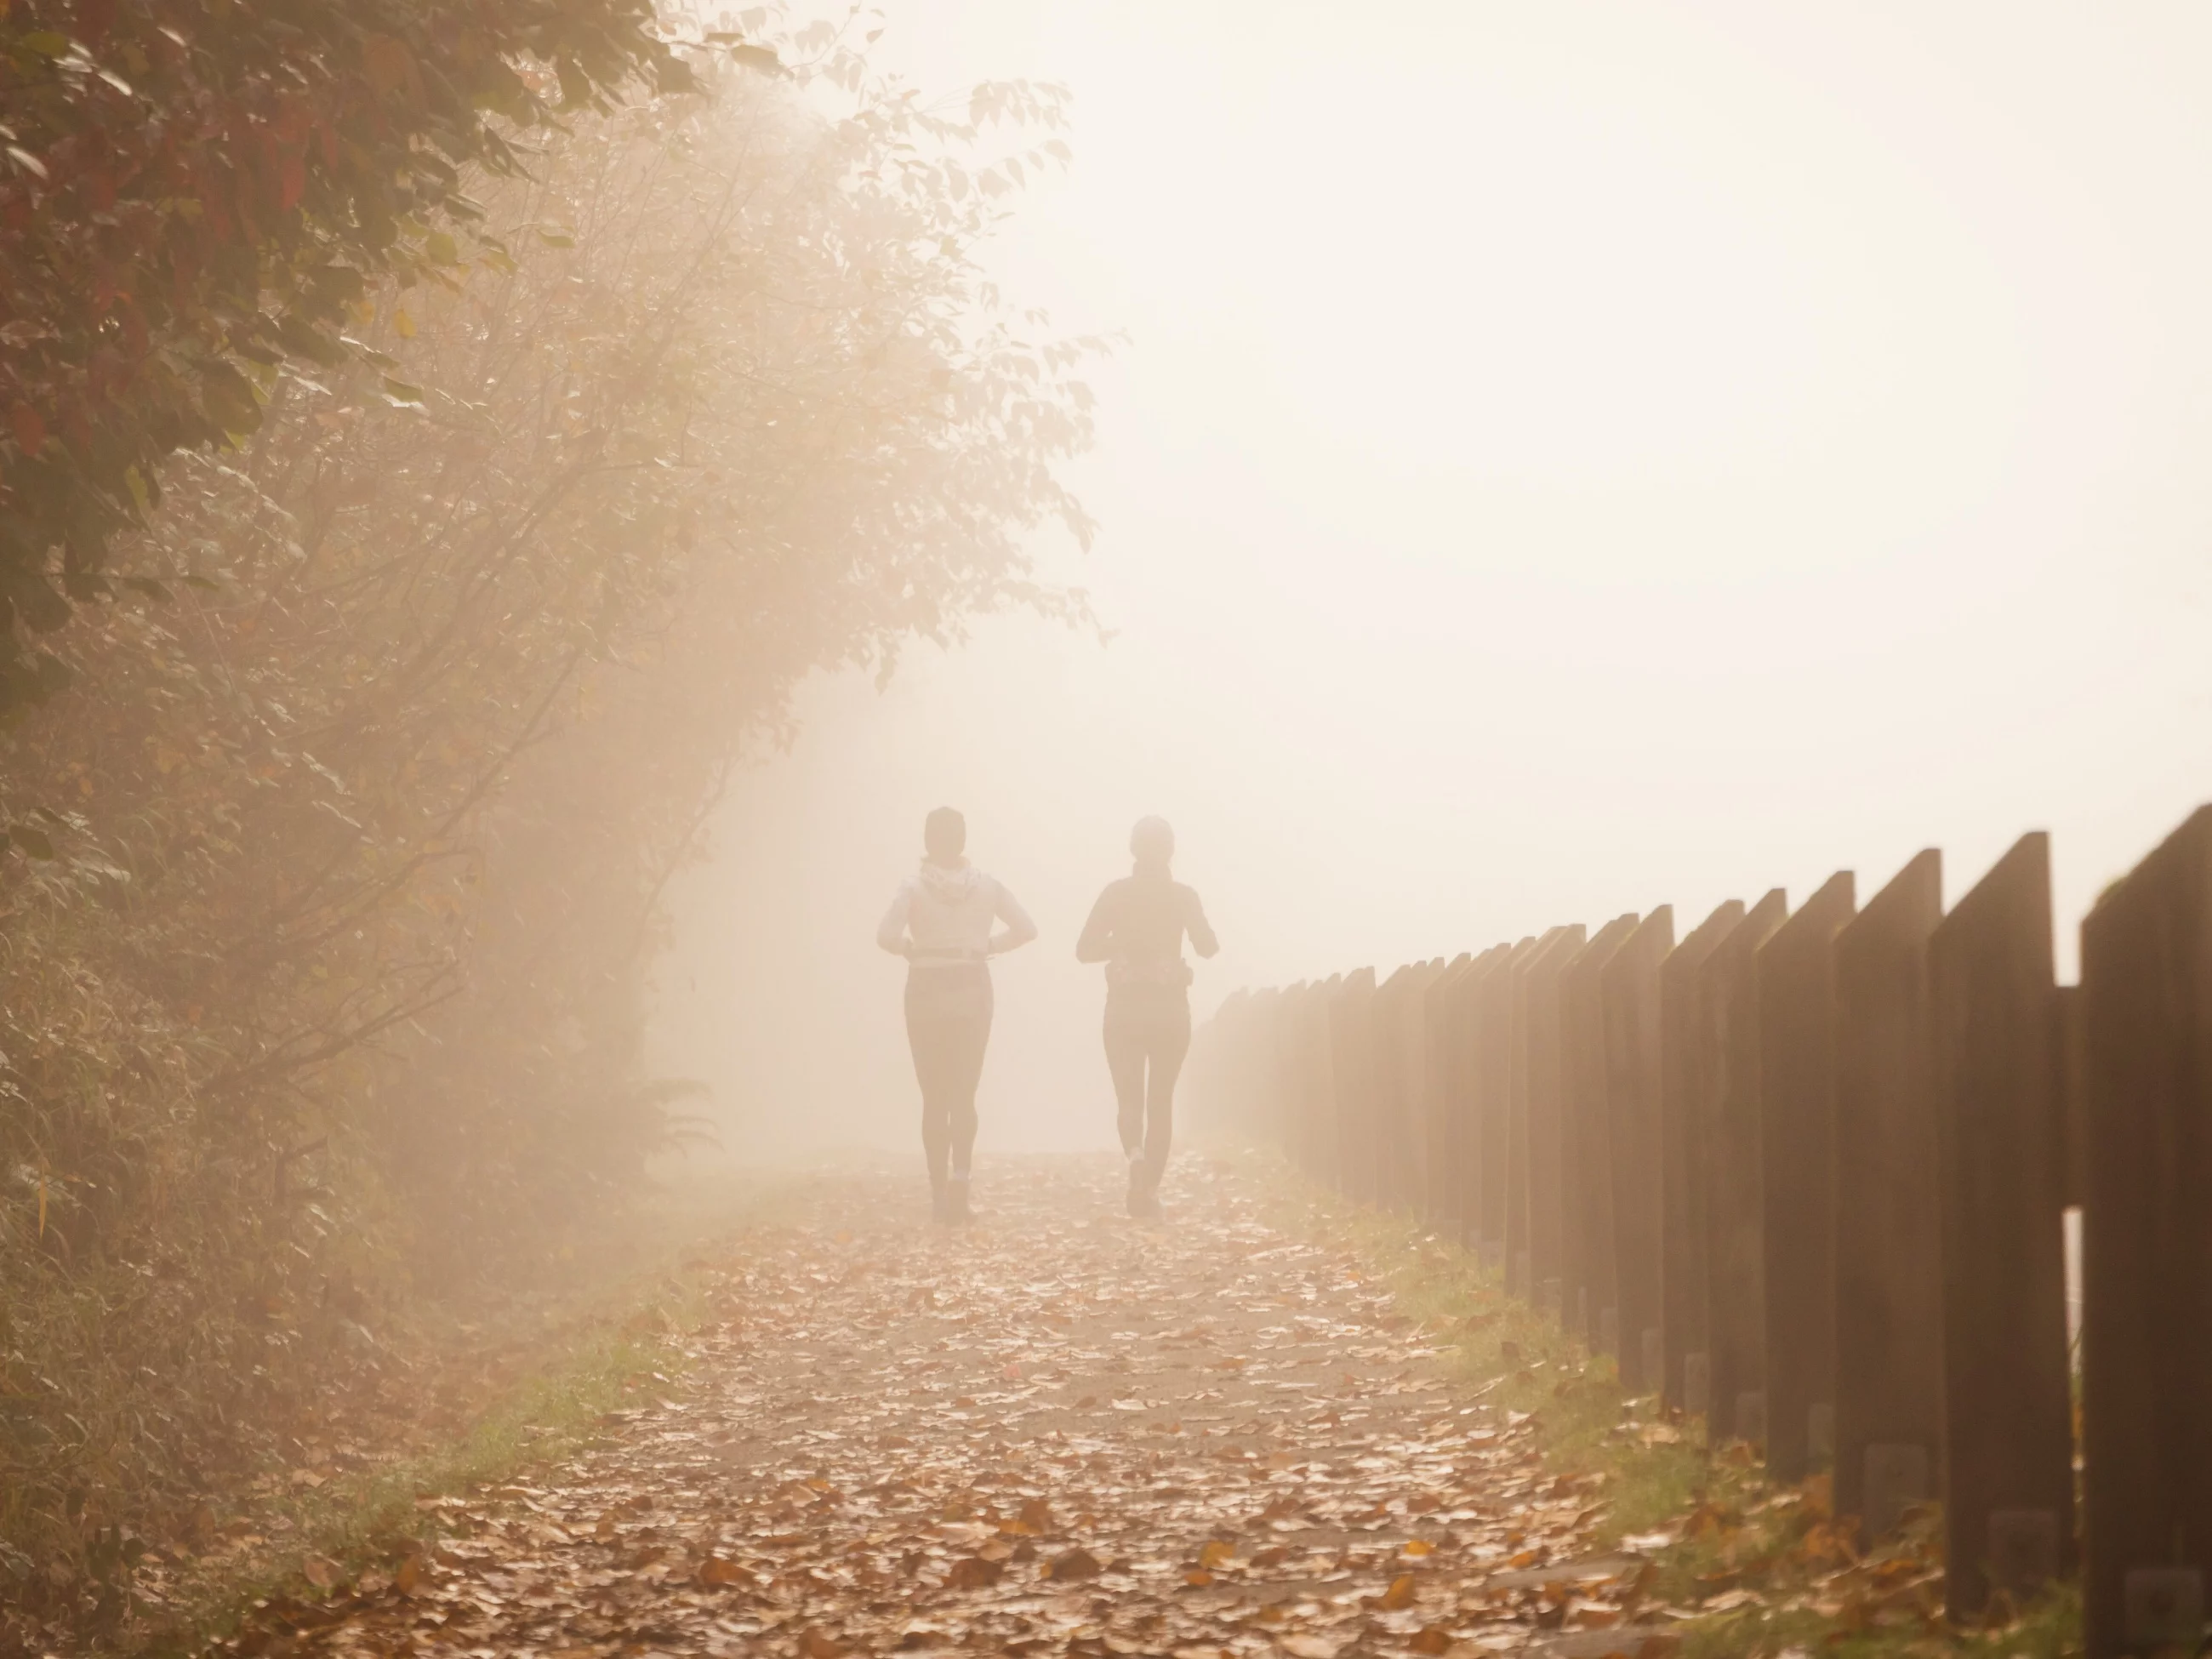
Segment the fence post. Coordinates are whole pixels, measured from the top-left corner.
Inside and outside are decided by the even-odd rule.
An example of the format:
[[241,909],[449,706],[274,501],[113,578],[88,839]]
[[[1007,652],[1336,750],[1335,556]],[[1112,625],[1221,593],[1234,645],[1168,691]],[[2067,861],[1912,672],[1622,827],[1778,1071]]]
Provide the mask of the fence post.
[[2212,807],[2201,808],[2099,901],[2082,925],[2081,1000],[2085,1166],[2083,1377],[2085,1479],[2085,1633],[2088,1659],[2170,1648],[2193,1653],[2203,1637],[2207,1576],[2212,1571]]
[[1835,952],[1838,1000],[1836,1098],[1836,1513],[1860,1517],[1869,1540],[1892,1531],[1905,1506],[1933,1497],[1939,1487],[1942,1426],[1941,1246],[1929,1041],[1927,944],[1942,915],[1940,854],[1920,853],[1838,933]]
[[1787,918],[1786,896],[1779,889],[1768,891],[1717,945],[1698,974],[1705,1048],[1700,1095],[1707,1161],[1705,1244],[1710,1391],[1708,1436],[1715,1443],[1735,1438],[1764,1445],[1765,1432],[1764,1214],[1757,972],[1759,951]]
[[1463,1218],[1460,1174],[1463,1165],[1463,1079],[1461,1063],[1462,1012],[1459,993],[1477,957],[1464,952],[1445,965],[1431,981],[1424,993],[1425,1080],[1423,1091],[1426,1157],[1420,1200],[1423,1212],[1458,1236]]
[[1298,1073],[1296,1056],[1290,1048],[1290,1018],[1306,985],[1300,982],[1267,990],[1267,1016],[1251,1036],[1252,1069],[1260,1074],[1267,1094],[1267,1120],[1277,1152],[1303,1169],[1303,1136],[1305,1133],[1305,1120],[1298,1110]]
[[1363,968],[1344,975],[1337,983],[1329,1010],[1333,1089],[1338,1129],[1334,1183],[1344,1195],[1356,1202],[1373,1201],[1374,1138],[1371,1104],[1371,1015],[1376,988],[1373,969]]
[[1342,1158],[1335,1100],[1334,1065],[1331,1011],[1341,986],[1341,975],[1332,975],[1328,980],[1309,986],[1298,1018],[1302,1034],[1299,1047],[1302,1096],[1308,1124],[1310,1154],[1308,1173],[1319,1182],[1333,1184]]
[[1746,913],[1742,902],[1730,899],[1718,907],[1674,949],[1661,966],[1659,980],[1661,1049],[1660,1126],[1661,1132],[1662,1393],[1668,1402],[1697,1414],[1710,1411],[1705,1200],[1706,1164],[1701,1132],[1702,1050],[1698,973],[1707,957]]
[[1508,1273],[1507,1237],[1510,1217],[1510,1152],[1513,1095],[1519,1070],[1515,1009],[1521,972],[1542,940],[1533,936],[1522,939],[1486,978],[1477,995],[1478,1042],[1476,1060],[1480,1176],[1480,1250],[1486,1265],[1504,1279]]
[[1230,1030],[1224,1032],[1241,1081],[1234,1102],[1237,1132],[1246,1140],[1258,1144],[1279,1146],[1283,1140],[1278,1070],[1272,1048],[1274,1008],[1282,993],[1278,988],[1266,987],[1248,993],[1235,1012]]
[[1283,1097],[1283,1114],[1286,1127],[1286,1152],[1297,1169],[1309,1171],[1314,1165],[1313,1121],[1309,1104],[1305,1048],[1305,1012],[1314,988],[1310,981],[1301,981],[1284,991],[1277,1017],[1278,1070]]
[[1430,1161],[1426,1016],[1429,988],[1443,970],[1444,962],[1438,957],[1409,966],[1394,1012],[1389,1037],[1395,1048],[1399,1132],[1389,1202],[1418,1216],[1425,1212]]
[[[1518,1198],[1522,1219],[1516,1261],[1522,1298],[1540,1310],[1558,1315],[1559,1233],[1559,980],[1566,964],[1584,943],[1584,927],[1577,924],[1552,930],[1548,943],[1534,956],[1523,980],[1522,1036],[1522,1087],[1516,1096],[1515,1170],[1509,1178],[1509,1202]],[[1509,1210],[1509,1236],[1514,1232]]]
[[1834,1455],[1834,1206],[1835,934],[1856,913],[1854,877],[1847,872],[1833,875],[1761,947],[1759,957],[1767,1411],[1766,1463],[1770,1478],[1780,1484],[1798,1482]]
[[1936,927],[1929,946],[1934,1091],[1941,1197],[1948,1610],[1958,1619],[1981,1613],[1994,1589],[2019,1600],[2069,1567],[2072,1553],[2072,1437],[2063,1241],[2065,1124],[2052,939],[2048,836],[2023,836]]
[[1672,908],[1662,904],[1644,918],[1601,972],[1607,1112],[1610,1127],[1619,1372],[1623,1389],[1631,1395],[1658,1392],[1662,1383],[1661,1270],[1662,1229],[1659,975],[1661,965],[1674,947]]
[[1477,957],[1456,992],[1457,1063],[1462,1121],[1458,1174],[1462,1243],[1480,1255],[1482,1247],[1484,1036],[1485,1001],[1490,982],[1499,975],[1512,955],[1513,946],[1498,944]]
[[1402,1096],[1397,1012],[1413,969],[1407,964],[1390,973],[1375,990],[1370,1004],[1368,1066],[1371,1178],[1363,1200],[1378,1209],[1390,1207],[1395,1200],[1402,1133]]
[[1632,912],[1607,923],[1567,963],[1561,983],[1561,1277],[1563,1313],[1567,1327],[1595,1352],[1613,1352],[1617,1347],[1616,1289],[1613,1269],[1611,1141],[1607,1105],[1602,981],[1604,970],[1638,923]]

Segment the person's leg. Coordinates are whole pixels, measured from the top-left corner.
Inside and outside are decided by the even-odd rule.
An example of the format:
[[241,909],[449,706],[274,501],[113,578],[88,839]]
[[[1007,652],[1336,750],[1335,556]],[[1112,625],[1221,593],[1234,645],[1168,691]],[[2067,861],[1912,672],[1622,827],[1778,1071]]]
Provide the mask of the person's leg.
[[951,1179],[964,1182],[969,1178],[978,1121],[975,1103],[991,1024],[988,1012],[979,1014],[969,1014],[948,1024],[948,1046],[951,1052],[949,1098]]
[[988,973],[978,968],[974,973],[934,969],[910,975],[906,997],[906,1014],[911,1048],[924,1100],[923,1132],[938,1219],[963,1219],[966,1211],[966,1184],[975,1130],[975,1098],[993,1012],[993,995]]
[[1109,998],[1103,1021],[1103,1042],[1117,1104],[1117,1130],[1129,1171],[1128,1207],[1133,1216],[1143,1212],[1142,1157],[1145,1133],[1147,1039],[1144,1022],[1136,1012],[1121,1001]]
[[1124,1152],[1133,1159],[1141,1153],[1145,1133],[1146,1065],[1148,1043],[1144,1022],[1126,1007],[1109,1001],[1106,1011],[1103,1032],[1105,1051],[1117,1105],[1117,1130]]
[[941,1211],[947,1174],[947,1161],[952,1139],[950,1044],[946,1021],[909,992],[907,1000],[907,1022],[910,1049],[922,1097],[922,1137],[934,1202]]
[[1148,1191],[1156,1194],[1168,1159],[1172,1134],[1174,1089],[1191,1042],[1190,1017],[1187,1001],[1158,1010],[1148,1030],[1148,1072],[1144,1139],[1145,1176]]
[[994,997],[987,971],[980,969],[968,981],[959,1000],[957,1016],[948,1021],[948,1115],[949,1161],[946,1206],[949,1218],[959,1222],[969,1218],[969,1185],[978,1121],[975,1102],[994,1014]]

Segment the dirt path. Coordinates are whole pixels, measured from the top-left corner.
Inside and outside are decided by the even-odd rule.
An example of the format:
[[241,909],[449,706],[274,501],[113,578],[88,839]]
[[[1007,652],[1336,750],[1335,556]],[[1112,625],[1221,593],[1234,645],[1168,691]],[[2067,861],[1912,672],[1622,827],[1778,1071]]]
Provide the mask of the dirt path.
[[[1269,1229],[1249,1184],[1224,1168],[1187,1159],[1176,1172],[1169,1223],[1138,1228],[1120,1215],[1117,1165],[1068,1159],[998,1167],[979,1178],[980,1224],[958,1235],[931,1232],[911,1182],[857,1177],[824,1182],[793,1224],[751,1237],[725,1263],[717,1327],[690,1343],[696,1364],[670,1397],[612,1425],[604,1443],[526,1485],[451,1506],[459,1536],[276,1623],[274,1607],[237,1644],[246,1653],[757,1654],[789,1659],[957,1648],[984,1653],[1221,1655],[1510,1650],[1616,1617],[1595,1579],[1570,1602],[1556,1564],[1576,1557],[1591,1498],[1540,1468],[1525,1423],[1445,1385],[1434,1350],[1356,1263]],[[1596,1631],[1569,1645],[1592,1653],[1613,1644]]]

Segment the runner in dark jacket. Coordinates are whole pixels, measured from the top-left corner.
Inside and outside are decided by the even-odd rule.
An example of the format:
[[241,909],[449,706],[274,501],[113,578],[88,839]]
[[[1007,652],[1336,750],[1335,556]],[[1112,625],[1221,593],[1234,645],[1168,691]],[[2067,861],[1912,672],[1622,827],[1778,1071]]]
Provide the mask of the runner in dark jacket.
[[1174,832],[1164,819],[1147,817],[1133,830],[1133,873],[1108,884],[1096,903],[1076,945],[1079,962],[1106,963],[1108,988],[1103,1027],[1104,1046],[1117,1099],[1119,1134],[1129,1165],[1128,1209],[1133,1217],[1155,1217],[1171,1136],[1174,1085],[1191,1041],[1191,1022],[1188,991],[1194,975],[1182,956],[1185,936],[1200,957],[1214,956],[1219,947],[1194,890],[1171,879]]

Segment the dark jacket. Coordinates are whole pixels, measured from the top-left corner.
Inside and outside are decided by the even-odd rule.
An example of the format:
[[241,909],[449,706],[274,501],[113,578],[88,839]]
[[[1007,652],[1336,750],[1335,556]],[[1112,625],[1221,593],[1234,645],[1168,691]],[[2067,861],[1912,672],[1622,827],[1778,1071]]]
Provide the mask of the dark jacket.
[[1219,945],[1194,890],[1164,875],[1141,872],[1109,883],[1099,896],[1077,943],[1076,956],[1081,963],[1106,963],[1109,995],[1121,991],[1183,991],[1194,977],[1181,952],[1186,934],[1199,957],[1212,957]]

